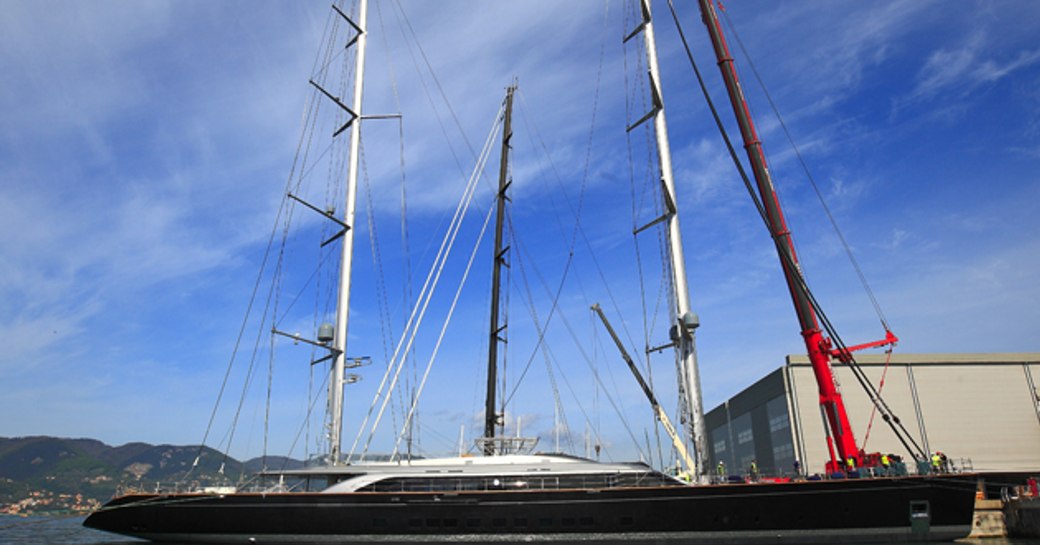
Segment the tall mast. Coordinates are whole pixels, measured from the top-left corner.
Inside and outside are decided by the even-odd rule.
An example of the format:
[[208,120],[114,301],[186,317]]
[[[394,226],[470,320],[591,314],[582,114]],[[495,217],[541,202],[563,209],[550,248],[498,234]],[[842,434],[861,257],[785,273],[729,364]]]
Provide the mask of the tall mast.
[[503,234],[507,197],[506,192],[511,182],[508,178],[508,167],[509,143],[512,135],[511,128],[511,120],[513,97],[516,87],[515,83],[507,89],[503,127],[498,191],[496,202],[496,224],[494,248],[494,262],[492,284],[487,383],[484,436],[487,440],[483,447],[485,456],[495,454],[494,438],[499,420],[496,405],[498,343],[504,341],[499,334],[508,326],[499,324],[499,319],[501,270],[505,263],[504,256],[508,249],[503,247]]
[[699,376],[696,357],[694,331],[699,324],[696,315],[691,311],[678,212],[676,206],[677,201],[672,170],[670,150],[658,64],[654,31],[649,0],[640,0],[643,21],[641,25],[644,39],[654,110],[650,115],[654,124],[661,181],[665,200],[665,213],[674,298],[674,321],[672,330],[684,403],[686,411],[685,419],[687,434],[693,444],[697,459],[696,474],[700,480],[706,479],[706,469],[703,461],[706,454],[706,434]]
[[[859,465],[862,461],[848,419],[841,395],[830,365],[830,342],[822,333],[809,298],[798,262],[790,232],[787,228],[761,145],[752,120],[716,12],[710,0],[699,0],[702,17],[708,29],[718,62],[740,130],[772,236],[775,240],[779,257],[800,325],[801,331],[818,386],[820,406],[828,425],[841,461],[852,459]],[[836,470],[842,466],[831,451],[830,469]]]
[[359,0],[358,21],[350,23],[357,30],[354,87],[352,102],[352,113],[356,116],[350,126],[350,135],[344,223],[347,227],[343,237],[341,264],[336,315],[335,334],[333,344],[335,354],[329,393],[331,418],[329,440],[329,455],[332,465],[340,462],[341,446],[344,377],[349,311],[354,233],[353,227],[355,218],[362,103],[364,69],[367,40],[367,0]]

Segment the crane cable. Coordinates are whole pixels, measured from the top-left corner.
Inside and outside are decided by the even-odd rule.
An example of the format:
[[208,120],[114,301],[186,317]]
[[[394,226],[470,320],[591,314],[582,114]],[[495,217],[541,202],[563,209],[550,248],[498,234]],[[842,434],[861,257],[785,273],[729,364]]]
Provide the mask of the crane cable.
[[739,35],[720,2],[719,6],[728,29],[738,45],[750,69],[761,89],[796,156],[802,169],[806,176],[847,256],[859,279],[884,329],[889,332],[887,320],[878,301],[834,216],[805,161],[786,124]]
[[[862,285],[885,331],[890,331],[889,325],[882,309],[859,264],[811,172],[786,124],[744,44],[721,2],[717,2],[728,29],[738,45],[749,67],[793,150],[806,177],[809,182]],[[877,389],[871,384],[869,394],[876,395],[880,404],[884,404],[881,394],[890,364],[893,347],[886,349],[886,360]],[[869,438],[875,416],[879,408],[879,403],[874,403],[861,447],[864,447]],[[861,382],[866,378],[854,360],[849,360],[849,365],[854,371]],[[890,417],[883,412],[883,419]]]
[[[847,354],[846,363],[874,406],[881,412],[883,420],[888,424],[906,449],[916,459],[920,456],[924,456],[924,452],[887,405],[852,356],[806,283],[804,277],[799,274],[795,276],[799,287],[805,294],[823,327],[834,344],[838,353]],[[723,124],[693,56],[672,1],[668,0],[668,6],[686,52],[710,111],[743,182],[762,220],[768,224],[763,204],[754,189]],[[793,270],[798,270],[789,251],[779,238],[770,229],[770,234],[781,260]]]
[[[883,369],[881,377],[879,381],[878,390],[879,395],[885,384],[885,381],[890,364],[891,361],[892,347],[889,347],[886,351],[886,358],[885,365]],[[870,436],[873,422],[878,408],[875,405],[872,409],[865,433],[862,446],[865,449]]]

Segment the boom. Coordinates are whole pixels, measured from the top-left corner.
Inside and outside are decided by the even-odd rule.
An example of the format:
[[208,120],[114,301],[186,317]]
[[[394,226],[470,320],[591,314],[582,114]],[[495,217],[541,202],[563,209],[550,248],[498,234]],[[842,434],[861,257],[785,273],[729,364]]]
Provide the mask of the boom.
[[[800,325],[801,332],[818,386],[820,407],[829,428],[828,444],[831,460],[828,469],[835,470],[843,466],[840,461],[853,460],[858,467],[862,462],[862,455],[853,435],[840,391],[834,377],[830,364],[831,342],[822,334],[798,262],[790,232],[787,227],[771,178],[761,144],[750,115],[718,17],[711,0],[699,0],[702,18],[707,28],[737,121],[754,176],[771,234],[774,239],[785,277]],[[837,460],[834,452],[837,448]]]
[[608,321],[599,304],[594,304],[591,308],[596,312],[619,350],[624,360],[635,377],[651,405],[655,415],[661,423],[672,442],[684,465],[686,475],[692,478],[696,473],[696,465],[684,443],[651,389],[644,379],[613,328]]

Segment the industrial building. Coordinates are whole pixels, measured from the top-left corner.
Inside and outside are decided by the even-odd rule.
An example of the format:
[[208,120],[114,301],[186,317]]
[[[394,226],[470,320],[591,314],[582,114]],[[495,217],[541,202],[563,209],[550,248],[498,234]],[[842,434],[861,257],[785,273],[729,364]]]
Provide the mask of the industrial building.
[[[1040,353],[997,353],[993,354],[891,354],[857,356],[857,362],[914,440],[927,452],[943,451],[956,468],[979,471],[1040,471]],[[745,473],[754,460],[763,475],[793,475],[796,459],[803,474],[822,473],[829,456],[815,378],[807,356],[787,356],[787,363],[706,414],[712,467],[722,460],[731,474]],[[909,453],[880,416],[848,367],[835,363],[834,368],[858,445],[866,452],[895,453],[911,463]]]

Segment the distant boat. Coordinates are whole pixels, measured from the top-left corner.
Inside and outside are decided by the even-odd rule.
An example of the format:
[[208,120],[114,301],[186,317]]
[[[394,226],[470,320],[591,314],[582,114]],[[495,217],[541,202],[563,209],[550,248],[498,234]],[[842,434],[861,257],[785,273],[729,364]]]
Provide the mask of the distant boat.
[[[661,220],[668,228],[674,287],[672,340],[684,370],[682,384],[695,453],[685,456],[687,469],[683,476],[671,476],[641,463],[607,463],[557,454],[522,454],[509,447],[514,441],[494,436],[494,403],[489,401],[483,456],[341,464],[338,421],[334,421],[328,465],[265,473],[269,479],[320,486],[318,491],[287,491],[283,485],[261,490],[217,490],[181,493],[128,494],[114,498],[86,519],[85,527],[161,542],[226,543],[449,543],[466,542],[587,544],[592,543],[798,543],[819,542],[944,541],[966,536],[971,528],[976,483],[965,476],[913,476],[725,484],[707,484],[702,409],[693,347],[696,318],[690,310],[666,134],[649,0],[641,0],[642,23],[627,39],[643,35],[656,108],[642,120],[655,123],[662,180],[671,207]],[[334,362],[333,385],[343,384],[353,216],[367,22],[367,1],[361,0],[356,21],[337,10],[358,33],[352,44],[356,58],[355,91],[350,108],[319,87],[321,91],[350,113],[351,151],[343,231],[344,257],[336,329],[323,327],[315,344],[327,347]],[[863,463],[863,455],[839,441],[840,459]],[[507,156],[512,88],[506,98],[503,161]],[[330,406],[342,413],[342,388],[332,387]],[[839,423],[844,412],[833,396],[825,400]],[[709,0],[700,1],[709,25],[714,13]],[[785,261],[789,282],[797,285],[796,271]],[[823,338],[817,327],[814,339],[819,350]],[[500,180],[500,196],[504,196],[504,180]],[[822,353],[827,366],[832,354]]]

